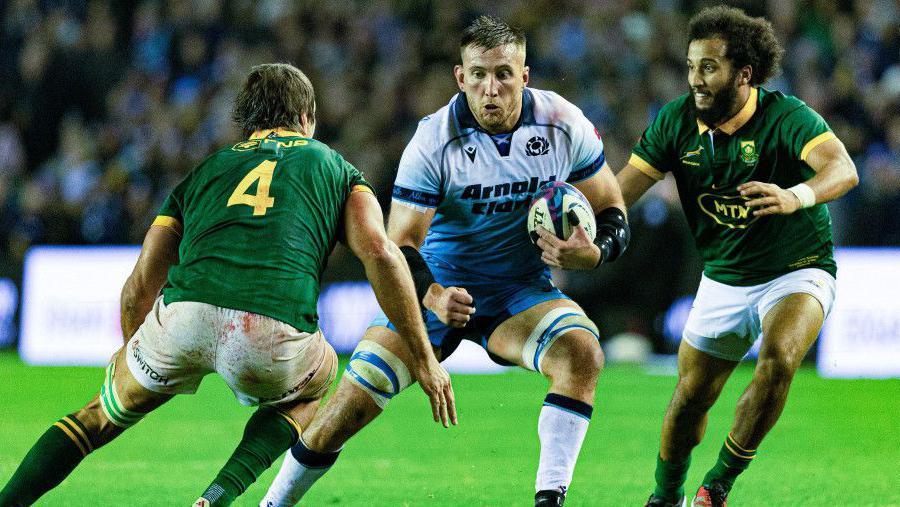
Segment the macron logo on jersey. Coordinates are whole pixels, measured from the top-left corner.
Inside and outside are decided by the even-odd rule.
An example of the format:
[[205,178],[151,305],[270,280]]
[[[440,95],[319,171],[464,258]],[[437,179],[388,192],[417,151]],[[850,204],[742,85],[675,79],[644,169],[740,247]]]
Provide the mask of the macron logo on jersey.
[[[471,212],[478,215],[491,215],[495,213],[507,213],[527,206],[530,202],[530,196],[534,194],[541,185],[557,180],[554,174],[546,181],[541,181],[536,176],[526,180],[490,185],[473,184],[464,187],[460,200],[479,200],[472,203]],[[487,201],[491,196],[495,198]],[[518,198],[524,195],[524,199]]]

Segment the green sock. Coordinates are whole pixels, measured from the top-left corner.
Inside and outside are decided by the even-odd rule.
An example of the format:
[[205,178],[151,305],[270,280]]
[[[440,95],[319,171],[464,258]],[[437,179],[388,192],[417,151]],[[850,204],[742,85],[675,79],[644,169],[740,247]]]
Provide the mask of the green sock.
[[202,496],[207,500],[210,507],[229,505],[253,483],[277,458],[298,441],[299,433],[296,426],[284,415],[269,406],[256,411],[251,417],[245,427],[243,438],[232,455]]
[[730,491],[738,475],[748,468],[751,461],[756,455],[756,450],[747,450],[740,446],[729,433],[720,451],[718,459],[716,463],[703,479],[703,485],[709,487],[714,483],[718,483],[724,487],[726,492]]
[[9,481],[0,493],[0,507],[10,507],[31,505],[41,496],[64,480],[93,448],[83,425],[70,414],[54,424],[40,437],[26,455]]
[[656,484],[653,495],[658,498],[670,502],[675,502],[680,500],[684,495],[684,485],[691,460],[689,455],[683,462],[672,462],[663,460],[659,455],[657,458],[657,465],[655,474]]

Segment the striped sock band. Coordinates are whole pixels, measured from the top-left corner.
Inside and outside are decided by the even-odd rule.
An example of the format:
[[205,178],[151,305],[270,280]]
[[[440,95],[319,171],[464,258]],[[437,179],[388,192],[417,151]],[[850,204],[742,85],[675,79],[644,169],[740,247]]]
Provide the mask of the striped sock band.
[[752,460],[756,455],[756,449],[746,449],[737,443],[731,433],[729,433],[726,438],[724,445],[727,450],[736,457],[745,460]]
[[101,387],[100,398],[102,410],[108,419],[115,425],[124,429],[131,427],[143,418],[146,414],[126,409],[120,400],[115,390],[114,381],[115,363],[113,362],[107,368],[105,381]]
[[705,476],[702,483],[705,486],[709,487],[713,484],[719,484],[726,492],[730,490],[738,476],[748,468],[753,459],[756,455],[756,449],[748,449],[738,443],[730,433],[726,438],[719,453],[716,463]]
[[302,434],[303,430],[299,423],[294,420],[291,416],[284,412],[277,410],[277,414],[283,418],[294,430],[295,432],[292,444],[293,445],[300,441],[300,435]]
[[94,450],[92,443],[87,435],[87,431],[83,424],[74,417],[71,413],[53,424],[60,429],[74,442],[81,452],[84,457]]

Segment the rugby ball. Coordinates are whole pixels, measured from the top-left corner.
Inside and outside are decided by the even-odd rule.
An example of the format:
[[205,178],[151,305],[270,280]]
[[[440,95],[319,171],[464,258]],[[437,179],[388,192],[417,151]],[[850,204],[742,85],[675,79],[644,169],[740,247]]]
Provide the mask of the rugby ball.
[[583,194],[573,186],[565,182],[551,181],[541,186],[537,191],[530,205],[526,224],[529,237],[535,244],[539,237],[535,229],[542,226],[561,239],[565,240],[569,238],[577,225],[583,226],[592,242],[596,235],[596,222],[591,206]]

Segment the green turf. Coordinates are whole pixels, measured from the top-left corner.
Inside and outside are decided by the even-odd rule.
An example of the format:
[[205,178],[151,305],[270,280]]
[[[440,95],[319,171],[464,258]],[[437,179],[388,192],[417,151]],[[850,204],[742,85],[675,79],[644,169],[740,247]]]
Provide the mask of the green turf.
[[[415,387],[392,401],[386,413],[350,442],[338,463],[311,491],[304,505],[427,506],[528,506],[532,494],[538,447],[536,423],[546,383],[539,375],[520,371],[498,376],[454,376],[461,426],[446,431],[434,424],[424,395]],[[760,448],[758,459],[738,481],[729,501],[734,506],[827,506],[900,505],[898,425],[900,380],[824,380],[809,368],[797,374],[785,415]],[[189,505],[203,490],[235,446],[250,409],[240,406],[220,379],[210,375],[196,396],[176,398],[111,444],[92,455],[59,487],[44,497],[39,505],[119,505],[144,506]],[[637,367],[611,366],[602,376],[594,418],[579,461],[567,507],[642,505],[651,490],[660,421],[675,381],[671,376],[649,376]],[[99,387],[103,371],[98,368],[41,368],[24,366],[12,353],[0,353],[0,436],[0,483],[5,482],[34,440],[57,418],[82,406]],[[711,464],[727,431],[734,403],[753,370],[744,366],[737,371],[711,415],[706,441],[696,450],[688,484],[693,489]],[[262,477],[235,505],[256,505],[274,475],[274,468]]]

